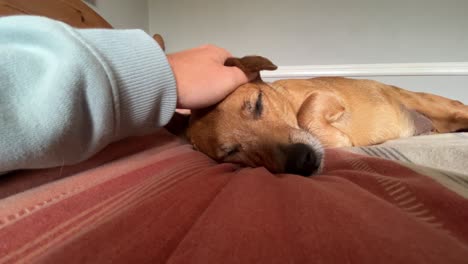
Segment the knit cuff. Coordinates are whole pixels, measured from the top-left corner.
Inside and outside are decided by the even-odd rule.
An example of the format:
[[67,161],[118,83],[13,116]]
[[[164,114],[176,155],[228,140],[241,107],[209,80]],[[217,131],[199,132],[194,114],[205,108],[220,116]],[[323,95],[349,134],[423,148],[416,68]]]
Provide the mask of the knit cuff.
[[102,62],[108,73],[113,88],[116,113],[116,139],[141,134],[145,134],[155,130],[155,128],[163,126],[169,122],[174,113],[177,99],[176,84],[173,73],[164,53],[156,42],[142,30],[118,30],[96,29],[77,30],[89,45],[90,44],[97,54],[98,59]]

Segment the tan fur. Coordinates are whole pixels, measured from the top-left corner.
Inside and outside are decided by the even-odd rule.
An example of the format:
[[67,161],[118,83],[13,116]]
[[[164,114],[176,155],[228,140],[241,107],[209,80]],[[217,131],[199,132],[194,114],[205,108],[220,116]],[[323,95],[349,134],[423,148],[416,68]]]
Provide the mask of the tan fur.
[[[251,166],[264,166],[275,172],[283,172],[285,155],[281,148],[291,143],[304,143],[310,145],[321,158],[322,152],[317,140],[325,147],[362,146],[376,144],[392,139],[411,136],[417,132],[411,109],[432,120],[433,132],[449,132],[468,128],[468,107],[459,102],[434,95],[407,91],[396,87],[369,80],[360,80],[337,77],[322,77],[305,80],[282,80],[269,84],[259,81],[243,85],[215,107],[194,113],[188,131],[188,137],[195,147],[218,161],[235,162]],[[253,113],[252,108],[261,90],[263,98],[263,112],[257,119]],[[228,155],[233,148],[238,148],[237,152]]]

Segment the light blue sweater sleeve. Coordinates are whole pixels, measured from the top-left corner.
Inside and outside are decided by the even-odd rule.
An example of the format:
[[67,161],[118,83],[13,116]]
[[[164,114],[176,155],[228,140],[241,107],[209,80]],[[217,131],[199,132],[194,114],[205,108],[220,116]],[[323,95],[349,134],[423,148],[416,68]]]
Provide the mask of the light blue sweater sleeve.
[[173,115],[177,98],[175,80],[164,53],[153,39],[141,30],[74,29],[60,22],[41,17],[27,16],[0,17],[0,172],[22,169],[42,168],[72,164],[85,160],[110,143],[129,136],[149,133],[166,124]]

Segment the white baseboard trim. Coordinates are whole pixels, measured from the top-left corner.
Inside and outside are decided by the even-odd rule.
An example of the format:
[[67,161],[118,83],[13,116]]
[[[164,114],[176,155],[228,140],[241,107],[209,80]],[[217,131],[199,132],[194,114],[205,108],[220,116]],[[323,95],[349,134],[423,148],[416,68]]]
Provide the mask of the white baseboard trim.
[[400,63],[378,64],[360,64],[338,65],[313,65],[291,66],[281,66],[275,71],[263,71],[261,75],[263,79],[277,79],[300,78],[307,78],[319,76],[333,76],[356,77],[387,76],[457,76],[464,75],[468,76],[468,62],[445,62],[443,63]]

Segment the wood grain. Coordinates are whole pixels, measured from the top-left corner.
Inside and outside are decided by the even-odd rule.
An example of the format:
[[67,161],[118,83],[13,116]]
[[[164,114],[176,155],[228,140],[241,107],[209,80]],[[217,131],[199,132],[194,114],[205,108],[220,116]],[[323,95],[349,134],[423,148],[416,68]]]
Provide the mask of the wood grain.
[[110,24],[92,9],[80,0],[0,0],[0,16],[17,15],[38,15],[47,17],[64,22],[74,27],[83,28],[113,28]]

